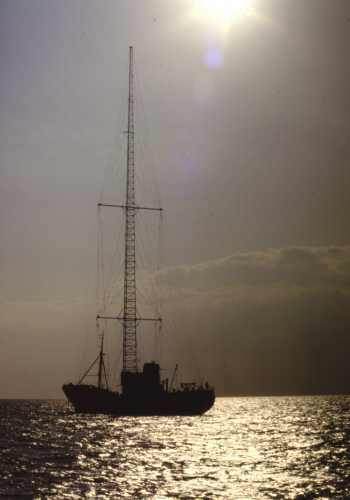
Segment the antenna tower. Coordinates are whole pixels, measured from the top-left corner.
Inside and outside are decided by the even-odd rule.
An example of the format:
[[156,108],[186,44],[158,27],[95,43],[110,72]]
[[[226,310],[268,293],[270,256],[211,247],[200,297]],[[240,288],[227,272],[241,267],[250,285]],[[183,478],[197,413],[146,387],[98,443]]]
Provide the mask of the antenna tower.
[[124,299],[123,322],[123,371],[137,372],[137,349],[136,326],[136,236],[135,225],[136,221],[135,178],[134,128],[134,110],[133,81],[134,77],[133,72],[133,47],[129,47],[129,85],[128,108],[127,149],[126,197],[125,208],[125,245],[124,268]]

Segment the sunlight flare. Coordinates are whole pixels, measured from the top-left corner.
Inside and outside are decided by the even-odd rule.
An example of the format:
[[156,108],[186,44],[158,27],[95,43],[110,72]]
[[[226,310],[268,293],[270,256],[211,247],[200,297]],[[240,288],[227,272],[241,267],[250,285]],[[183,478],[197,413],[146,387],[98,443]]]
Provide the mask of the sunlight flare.
[[225,30],[239,17],[249,12],[250,6],[249,0],[196,0],[194,10],[196,17],[203,20],[216,24],[221,28]]

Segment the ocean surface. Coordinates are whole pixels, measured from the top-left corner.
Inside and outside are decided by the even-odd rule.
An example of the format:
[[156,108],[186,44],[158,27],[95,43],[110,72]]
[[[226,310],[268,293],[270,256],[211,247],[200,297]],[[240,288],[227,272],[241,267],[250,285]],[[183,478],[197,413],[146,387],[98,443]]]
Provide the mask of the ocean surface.
[[350,499],[350,397],[332,396],[314,397],[276,397],[218,398],[213,409],[202,417],[179,417],[115,418],[108,416],[83,416],[74,414],[64,401],[0,400],[0,498],[96,498],[100,499],[125,498],[244,499]]

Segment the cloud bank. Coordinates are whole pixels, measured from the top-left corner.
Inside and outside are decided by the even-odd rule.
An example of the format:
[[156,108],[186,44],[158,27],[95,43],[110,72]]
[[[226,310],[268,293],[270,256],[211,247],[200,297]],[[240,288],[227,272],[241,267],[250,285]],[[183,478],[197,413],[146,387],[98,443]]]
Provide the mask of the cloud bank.
[[235,288],[245,286],[269,288],[278,286],[286,288],[296,287],[309,288],[322,287],[339,288],[350,288],[350,246],[333,247],[291,247],[280,249],[272,249],[259,252],[239,253],[219,259],[191,266],[179,266],[166,269],[160,273],[159,280],[168,287],[187,287],[200,289],[230,287]]
[[162,271],[158,277],[164,288],[167,306],[175,319],[175,330],[182,333],[182,349],[192,351],[188,355],[188,365],[194,355],[198,366],[203,365],[203,373],[209,374],[221,392],[228,394],[350,393],[348,362],[350,351],[350,246],[332,246],[328,247],[291,247],[260,252],[240,253],[193,266],[179,266]]
[[[214,384],[218,394],[234,395],[340,393],[350,393],[350,379],[348,369],[350,353],[350,246],[292,247],[237,254],[191,266],[180,266],[164,269],[156,275],[156,280],[161,285],[164,323],[162,349],[162,364],[165,368],[164,375],[170,377],[175,363],[179,363],[182,378],[202,378]],[[1,336],[0,397],[62,397],[61,384],[69,380],[76,380],[95,354],[94,308],[78,303],[4,303],[0,305]],[[140,333],[140,355],[152,352],[153,332]],[[114,325],[109,342],[113,350],[119,355],[118,338]],[[116,354],[111,364],[118,362]],[[114,368],[115,380],[119,371]],[[87,347],[86,334],[89,338]]]

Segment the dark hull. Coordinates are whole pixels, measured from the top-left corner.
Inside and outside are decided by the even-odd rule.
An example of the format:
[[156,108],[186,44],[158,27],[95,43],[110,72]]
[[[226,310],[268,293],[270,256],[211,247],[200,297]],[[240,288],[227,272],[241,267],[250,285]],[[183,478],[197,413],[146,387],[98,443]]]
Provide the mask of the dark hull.
[[213,406],[215,399],[215,395],[214,390],[201,388],[197,389],[168,392],[164,391],[156,394],[144,395],[141,397],[130,397],[107,390],[98,388],[94,386],[81,384],[68,384],[63,386],[63,390],[67,398],[73,406],[76,412],[81,413],[104,413],[119,416],[155,416],[178,415],[200,415],[204,413]]

